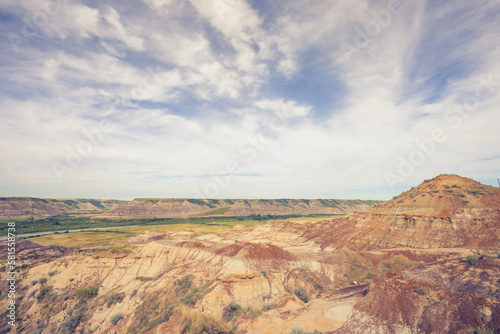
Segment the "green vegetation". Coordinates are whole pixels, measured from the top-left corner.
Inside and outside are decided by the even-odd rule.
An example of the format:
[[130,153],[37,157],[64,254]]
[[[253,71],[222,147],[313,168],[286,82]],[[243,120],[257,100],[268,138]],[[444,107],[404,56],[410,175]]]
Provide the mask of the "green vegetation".
[[345,260],[345,269],[344,276],[346,281],[351,283],[355,281],[358,282],[364,282],[368,279],[375,279],[377,276],[377,270],[372,263],[355,252],[350,250],[344,250],[343,253]]
[[111,294],[113,295],[108,296],[107,301],[107,306],[108,308],[112,306],[113,304],[122,302],[125,297],[125,293],[121,292],[122,293]]
[[[161,225],[177,225],[182,224],[205,225],[212,225],[216,224],[230,227],[231,225],[226,223],[240,221],[252,221],[256,222],[268,220],[280,220],[293,218],[310,217],[331,217],[332,215],[252,215],[247,217],[237,216],[207,216],[184,218],[144,218],[136,217],[116,219],[101,218],[97,218],[85,216],[75,216],[68,214],[64,214],[55,216],[37,219],[31,218],[16,220],[16,232],[19,234],[44,232],[45,231],[57,231],[75,229],[102,228],[136,225],[142,226]],[[0,224],[0,236],[7,235],[8,224]],[[209,213],[209,215],[221,215],[225,213],[225,208],[218,208]],[[120,231],[112,230],[114,231],[100,231],[110,233],[120,233]],[[12,220],[4,220],[7,222]]]
[[132,317],[133,321],[131,327],[128,328],[127,333],[134,334],[143,333],[149,330],[164,322],[168,321],[173,314],[173,310],[176,306],[171,305],[168,299],[163,296],[164,291],[158,290],[146,296],[144,296],[143,303],[136,308]]
[[180,297],[180,301],[185,305],[193,307],[199,299],[200,301],[206,293],[211,282],[208,282],[202,286],[196,288],[192,288],[192,275],[187,275],[182,278],[175,281],[174,284],[176,288],[176,294]]
[[151,277],[143,276],[137,276],[136,279],[145,282],[143,281],[148,281],[153,279]]
[[[221,320],[192,309],[184,305],[180,305],[175,311],[181,319],[182,323],[185,324],[180,333],[183,334],[191,333],[194,334],[226,334],[228,333],[233,334],[234,332],[229,329],[226,323]],[[236,328],[236,324],[233,325],[233,330],[237,329]]]
[[297,297],[299,299],[303,302],[306,303],[308,303],[310,299],[308,294],[304,287],[300,287],[295,289],[294,288],[293,292]]
[[226,213],[229,209],[231,207],[223,207],[225,208],[221,208],[215,209],[204,215],[207,216],[213,216],[222,215]]
[[472,255],[468,255],[466,259],[466,262],[470,264],[471,265],[477,265],[478,263],[478,258]]
[[402,255],[398,255],[390,259],[386,260],[380,262],[380,266],[381,270],[385,273],[402,270],[405,270],[417,264],[406,257]]
[[264,312],[269,310],[274,309],[277,307],[277,304],[273,302],[271,303],[267,303],[262,306],[262,311],[264,311]]
[[292,329],[291,334],[322,334],[324,333],[318,330],[314,330],[314,332],[310,333],[305,331],[304,329],[299,327],[296,327]]
[[415,291],[420,295],[425,295],[429,292],[429,288],[425,286],[419,288]]
[[73,312],[69,319],[67,321],[63,322],[59,331],[59,333],[64,334],[69,334],[74,333],[76,329],[80,323],[83,319],[84,318],[86,309],[84,308],[79,308],[74,312]]
[[291,334],[306,334],[306,333],[303,328],[300,328],[296,327],[292,329]]
[[45,277],[43,277],[39,279],[39,283],[42,284],[46,283],[47,282],[47,278]]
[[122,319],[124,315],[121,313],[117,314],[116,314],[111,317],[110,322],[114,325],[115,325],[119,322],[118,321]]
[[52,286],[43,286],[40,290],[40,291],[36,298],[38,302],[41,302],[46,296],[47,295],[52,291]]
[[324,289],[323,285],[317,277],[310,271],[304,268],[298,268],[297,271],[301,278],[308,282],[312,284],[315,289],[321,291]]
[[245,313],[245,311],[240,305],[233,301],[232,300],[223,310],[223,319],[227,322],[236,322],[237,318],[241,315]]
[[98,292],[99,288],[95,286],[90,286],[86,288],[81,288],[76,291],[76,296],[84,301],[85,301],[94,297],[98,295]]

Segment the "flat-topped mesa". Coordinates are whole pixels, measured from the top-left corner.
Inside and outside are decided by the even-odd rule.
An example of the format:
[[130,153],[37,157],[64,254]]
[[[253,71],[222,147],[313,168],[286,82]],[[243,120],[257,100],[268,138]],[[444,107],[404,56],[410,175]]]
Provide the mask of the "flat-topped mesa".
[[500,208],[500,188],[490,186],[482,184],[474,180],[456,175],[442,174],[430,180],[425,180],[422,184],[403,193],[395,197],[387,203],[378,206],[373,209],[373,213],[385,214],[392,213],[444,217],[449,217],[465,211],[469,211],[478,213],[484,210],[492,210]]
[[25,218],[35,216],[53,216],[68,213],[97,213],[114,209],[126,201],[102,199],[48,199],[28,197],[0,197],[0,218]]
[[342,214],[366,210],[374,205],[382,203],[382,201],[358,200],[310,199],[193,199],[171,198],[145,199],[138,198],[115,209],[108,212],[102,213],[101,217],[182,217],[208,215],[231,216],[274,215],[289,215],[294,214],[301,215],[324,214]]

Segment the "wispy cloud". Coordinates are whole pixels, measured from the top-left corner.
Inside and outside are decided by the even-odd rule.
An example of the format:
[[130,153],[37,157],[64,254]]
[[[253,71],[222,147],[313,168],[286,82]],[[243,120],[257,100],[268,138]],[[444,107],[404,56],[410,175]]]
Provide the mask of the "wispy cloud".
[[[230,182],[218,187],[217,197],[308,197],[389,198],[400,189],[447,171],[487,181],[499,175],[500,68],[499,3],[495,1],[307,2],[252,2],[241,0],[184,1],[174,0],[115,1],[89,4],[81,1],[2,1],[1,5],[0,104],[0,183],[3,195],[26,195],[50,197],[104,197],[127,198],[146,196],[196,196],[215,175],[230,176]],[[412,165],[414,171],[402,177],[398,171],[402,160],[414,160],[437,128],[445,139],[434,143],[432,153]],[[68,152],[76,152],[81,158],[76,166],[68,166]],[[54,163],[69,167],[60,179],[54,169]],[[238,172],[228,174],[227,167],[232,162],[238,163]],[[398,181],[388,182],[387,175],[397,175]],[[103,131],[102,124],[112,124],[111,131]],[[91,144],[88,155],[84,145]]]

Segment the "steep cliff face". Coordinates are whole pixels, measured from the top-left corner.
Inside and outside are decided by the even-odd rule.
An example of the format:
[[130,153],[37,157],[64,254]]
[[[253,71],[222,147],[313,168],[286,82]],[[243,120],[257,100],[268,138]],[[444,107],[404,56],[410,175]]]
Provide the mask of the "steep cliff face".
[[229,207],[234,204],[235,200],[201,199],[180,199],[176,198],[162,199],[152,199],[143,198],[139,199],[136,199],[108,212],[102,214],[103,217],[181,217],[206,214],[210,213],[217,209],[224,209]]
[[113,209],[126,202],[125,201],[115,200],[83,199],[46,199],[26,197],[0,197],[0,218],[18,218],[36,216],[52,216],[67,213],[86,213],[93,212],[97,213]]
[[430,248],[451,247],[464,247],[497,249],[500,245],[500,189],[481,184],[473,180],[453,175],[441,175],[433,179],[426,181],[417,187],[401,194],[385,204],[376,206],[367,212],[351,214],[348,219],[339,219],[324,223],[314,231],[310,231],[308,237],[322,243],[324,247],[328,245],[338,247],[356,247],[362,249],[391,248],[398,247]]
[[373,205],[382,203],[382,201],[342,200],[315,200],[293,199],[277,199],[267,200],[263,199],[247,200],[190,199],[137,199],[125,204],[114,210],[101,214],[104,217],[174,217],[193,216],[207,214],[214,214],[230,216],[273,215],[283,215],[298,214],[302,215],[317,214],[342,214],[369,209]]
[[262,215],[276,215],[299,214],[303,215],[316,214],[343,214],[358,211],[363,211],[368,209],[373,205],[381,203],[381,201],[344,200],[320,199],[311,200],[291,199],[276,199],[274,200],[241,200],[232,205],[225,214],[235,216],[245,216],[261,214]]

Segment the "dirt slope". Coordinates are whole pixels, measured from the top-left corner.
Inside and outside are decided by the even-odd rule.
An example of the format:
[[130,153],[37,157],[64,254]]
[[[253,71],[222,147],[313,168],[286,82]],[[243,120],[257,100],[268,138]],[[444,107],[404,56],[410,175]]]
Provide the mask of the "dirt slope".
[[462,247],[500,249],[500,189],[484,185],[470,179],[452,175],[441,175],[431,180],[425,181],[419,186],[401,194],[385,204],[380,205],[367,212],[351,214],[347,219],[338,219],[325,222],[308,232],[307,237],[320,243],[324,247],[353,247],[359,249],[369,249],[403,247],[425,248]]
[[342,214],[369,209],[373,205],[382,203],[382,201],[358,200],[316,200],[294,199],[273,199],[269,200],[263,199],[246,200],[214,199],[181,199],[169,198],[167,199],[136,199],[113,210],[102,214],[103,217],[174,217],[193,216],[207,214],[214,214],[230,216],[273,215],[284,215],[297,214],[301,215],[320,214]]
[[[482,252],[476,267],[464,262],[465,256],[472,253],[466,249],[419,250],[397,249],[388,251],[360,252],[325,249],[304,237],[304,233],[323,223],[295,223],[277,222],[256,227],[252,230],[231,232],[221,235],[204,235],[196,237],[192,234],[147,232],[141,237],[130,238],[127,249],[106,248],[79,250],[46,258],[44,262],[30,257],[32,253],[23,252],[21,258],[27,268],[19,267],[20,279],[18,283],[18,325],[16,333],[112,333],[194,333],[288,334],[295,328],[302,328],[311,333],[317,330],[327,333],[435,333],[464,334],[481,327],[500,330],[500,306],[498,284],[500,273],[500,258],[495,254]],[[0,298],[0,307],[6,307],[7,298]],[[0,330],[6,329],[5,322],[0,322]]]
[[115,200],[85,199],[47,199],[27,197],[0,197],[0,218],[18,218],[36,216],[52,216],[67,213],[86,213],[93,212],[97,213],[113,209],[126,202],[125,201]]

